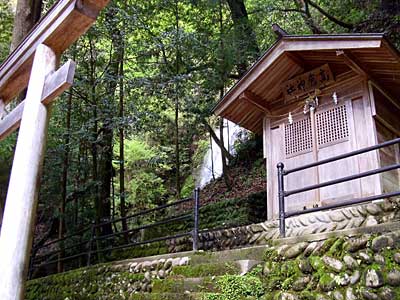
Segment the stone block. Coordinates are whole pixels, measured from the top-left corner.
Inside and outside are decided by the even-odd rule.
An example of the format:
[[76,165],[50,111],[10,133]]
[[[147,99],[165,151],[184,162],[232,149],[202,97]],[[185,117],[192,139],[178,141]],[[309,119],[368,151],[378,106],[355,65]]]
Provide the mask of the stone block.
[[374,288],[378,288],[382,286],[383,286],[383,276],[381,272],[382,271],[371,269],[370,269],[366,271],[365,278],[365,283],[367,287]]

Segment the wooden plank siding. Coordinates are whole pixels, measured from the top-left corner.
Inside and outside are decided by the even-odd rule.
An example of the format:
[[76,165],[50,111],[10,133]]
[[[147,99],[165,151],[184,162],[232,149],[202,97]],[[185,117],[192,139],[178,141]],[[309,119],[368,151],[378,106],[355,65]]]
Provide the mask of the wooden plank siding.
[[[376,112],[375,120],[377,137],[378,142],[381,143],[395,138],[400,137],[400,122],[399,118],[400,114],[400,109],[394,105],[393,105],[391,101],[377,89],[373,87],[371,87],[374,99]],[[379,154],[380,166],[387,166],[400,162],[400,148],[398,144],[380,149]],[[381,174],[381,181],[383,192],[391,192],[399,189],[400,183],[400,171],[399,169],[386,172]]]
[[[327,158],[354,150],[377,144],[374,120],[371,113],[371,100],[368,95],[367,82],[360,76],[345,76],[339,77],[334,85],[322,90],[323,96],[320,97],[320,104],[316,111],[318,114],[335,107],[331,95],[335,90],[339,99],[339,105],[345,104],[347,108],[349,129],[349,140],[318,148],[318,160]],[[292,159],[285,154],[284,126],[288,123],[287,114],[296,107],[299,103],[303,103],[303,99],[299,99],[299,102],[284,106],[283,101],[270,107],[272,115],[285,115],[279,118],[271,118],[265,117],[264,124],[264,145],[266,159],[267,181],[268,219],[277,218],[278,209],[277,202],[276,166],[278,162],[284,162],[286,168],[291,168],[315,161],[310,152],[298,155]],[[359,156],[332,163],[319,167],[318,179],[316,179],[315,170],[302,171],[288,175],[285,179],[286,190],[297,188],[346,176],[373,169],[379,166],[377,152],[371,152]],[[336,186],[320,189],[319,196],[322,205],[345,201],[355,197],[367,196],[381,192],[379,174],[371,177],[356,180]],[[294,195],[286,199],[286,210],[297,210],[305,207],[309,208],[318,203],[314,192],[309,191],[303,194]],[[302,111],[293,114],[294,121],[305,117]]]

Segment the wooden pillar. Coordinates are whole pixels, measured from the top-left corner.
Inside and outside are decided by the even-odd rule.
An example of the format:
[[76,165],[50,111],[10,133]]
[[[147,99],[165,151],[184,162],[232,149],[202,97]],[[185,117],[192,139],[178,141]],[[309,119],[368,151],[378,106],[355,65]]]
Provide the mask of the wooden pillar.
[[31,72],[27,93],[25,106],[21,122],[7,196],[2,227],[0,237],[0,300],[22,300],[24,296],[25,283],[31,250],[36,213],[39,184],[45,148],[49,115],[49,109],[41,101],[46,75],[55,70],[56,56],[50,48],[42,44],[37,47]]
[[[314,162],[318,162],[319,161],[318,154],[318,141],[316,123],[316,119],[315,112],[316,108],[312,107],[310,109],[311,126],[312,132],[313,154],[313,158]],[[317,189],[313,191],[315,195],[314,205],[317,205],[317,207],[321,207],[320,190],[321,189]],[[319,166],[318,166],[314,168],[315,184],[320,184]]]
[[0,121],[5,115],[5,105],[2,99],[0,97]]

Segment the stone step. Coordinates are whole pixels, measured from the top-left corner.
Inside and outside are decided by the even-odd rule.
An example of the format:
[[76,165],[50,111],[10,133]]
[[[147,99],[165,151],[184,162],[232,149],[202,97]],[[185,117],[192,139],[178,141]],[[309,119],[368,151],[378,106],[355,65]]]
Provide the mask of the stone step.
[[235,261],[248,260],[253,260],[258,261],[263,258],[264,253],[268,246],[264,245],[262,246],[257,246],[227,250],[220,251],[214,252],[204,252],[200,251],[192,254],[190,264],[192,265],[206,263],[233,262]]
[[152,284],[152,293],[179,293],[183,294],[190,293],[213,292],[217,292],[216,282],[217,278],[215,277],[201,277],[187,278],[180,276],[171,276],[165,279],[154,280]]
[[193,264],[190,261],[190,265],[179,266],[173,267],[172,271],[169,276],[181,276],[189,278],[198,277],[203,277],[218,276],[226,274],[231,275],[241,274],[242,270],[241,263],[229,261],[231,262],[207,263],[203,263]]
[[132,294],[129,299],[130,300],[200,300],[204,299],[205,294],[203,293],[139,293],[135,294]]
[[[129,300],[194,300],[215,299],[219,299],[218,296],[222,294],[214,293],[191,293],[187,292],[189,293],[142,293],[132,294],[129,298]],[[236,298],[235,300],[255,300],[258,298],[249,296],[247,297]],[[211,296],[209,297],[211,298],[207,298],[207,295]]]

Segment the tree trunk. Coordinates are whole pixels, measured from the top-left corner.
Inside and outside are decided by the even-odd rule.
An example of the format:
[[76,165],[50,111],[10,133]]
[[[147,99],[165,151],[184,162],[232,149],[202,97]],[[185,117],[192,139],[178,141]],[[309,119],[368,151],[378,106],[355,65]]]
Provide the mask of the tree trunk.
[[[65,213],[67,197],[68,173],[69,164],[70,146],[71,115],[72,105],[72,97],[73,93],[71,92],[67,98],[66,126],[66,134],[64,143],[65,147],[63,161],[62,179],[61,182],[62,187],[61,192],[61,201],[59,211],[59,230],[58,234],[59,239],[62,239],[65,233]],[[63,264],[61,259],[64,255],[64,251],[62,251],[59,256],[58,269],[59,274],[64,271]],[[61,247],[62,249],[65,247]]]
[[13,51],[19,44],[24,38],[32,28],[39,20],[41,15],[42,4],[42,0],[18,0],[16,8],[16,12],[14,20],[11,48],[10,50]]
[[[98,212],[102,221],[110,220],[111,214],[111,187],[114,170],[112,165],[113,153],[113,134],[114,124],[112,116],[114,115],[115,108],[114,103],[114,98],[118,80],[120,65],[123,60],[123,55],[124,47],[122,31],[118,22],[118,9],[115,4],[109,7],[106,14],[106,21],[113,47],[106,78],[111,78],[106,84],[107,96],[103,109],[102,120],[102,125],[100,129],[101,137],[99,144],[99,164],[98,168],[99,192],[100,207]],[[103,235],[112,233],[112,228],[111,224],[107,224],[101,227],[101,234]]]
[[[119,167],[120,190],[120,213],[122,219],[126,217],[126,205],[125,176],[125,172],[124,149],[124,125],[121,125],[119,129],[119,143],[120,147],[119,151],[120,169]],[[120,90],[119,101],[119,116],[121,121],[123,121],[124,115],[124,64],[123,59],[120,63],[120,82],[119,86]],[[128,230],[127,221],[124,219],[122,221],[122,228],[124,232]],[[124,236],[125,242],[128,242],[128,233],[125,233]]]
[[176,66],[175,73],[176,79],[175,86],[175,117],[174,121],[175,129],[175,157],[176,179],[176,195],[178,200],[180,199],[181,189],[180,176],[181,178],[180,169],[180,152],[179,129],[179,88],[180,90],[178,79],[179,71],[180,67],[179,62],[180,58],[179,39],[179,10],[178,1],[180,0],[175,0],[175,15],[176,37],[175,35],[176,41],[176,47],[175,68]]
[[314,20],[310,12],[309,7],[309,3],[305,0],[294,0],[296,5],[297,5],[298,9],[302,11],[301,15],[306,25],[309,27],[313,34],[319,34],[326,33],[325,31],[320,28],[319,27]]
[[[224,181],[228,190],[231,190],[232,188],[232,184],[230,179],[229,174],[226,157],[224,151],[221,151],[221,155],[222,165],[223,175]],[[223,129],[224,127],[224,119],[222,118],[221,117],[219,122],[220,130],[220,140],[222,145],[224,145]]]
[[210,135],[219,147],[224,154],[225,158],[226,158],[229,160],[233,160],[234,157],[228,152],[224,145],[223,140],[222,142],[215,133],[213,129],[206,120],[203,120],[203,123],[206,127],[210,134]]
[[236,64],[238,71],[239,75],[241,76],[246,72],[248,67],[249,61],[253,61],[258,58],[260,52],[256,38],[256,35],[254,31],[249,22],[247,10],[243,0],[227,0],[228,5],[231,13],[231,17],[234,25],[236,45],[237,50]]

